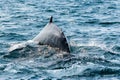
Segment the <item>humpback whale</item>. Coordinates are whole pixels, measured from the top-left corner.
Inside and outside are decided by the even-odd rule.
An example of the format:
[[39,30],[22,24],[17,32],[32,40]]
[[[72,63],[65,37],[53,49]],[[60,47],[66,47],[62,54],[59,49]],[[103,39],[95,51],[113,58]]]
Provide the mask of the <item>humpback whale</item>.
[[68,43],[66,38],[62,30],[54,24],[52,19],[54,18],[51,16],[49,23],[44,27],[36,37],[31,40],[29,40],[25,42],[13,45],[11,45],[13,46],[9,48],[9,52],[14,52],[14,51],[23,49],[28,45],[32,45],[36,44],[42,46],[43,45],[47,46],[45,45],[52,47],[52,48],[56,48],[61,51],[63,51],[69,53],[70,53],[70,51]]
[[33,39],[32,41],[40,45],[49,45],[47,46],[58,48],[63,51],[70,53],[70,51],[68,43],[66,38],[62,30],[53,23],[53,17],[51,16],[49,23],[42,29],[38,35],[34,38]]

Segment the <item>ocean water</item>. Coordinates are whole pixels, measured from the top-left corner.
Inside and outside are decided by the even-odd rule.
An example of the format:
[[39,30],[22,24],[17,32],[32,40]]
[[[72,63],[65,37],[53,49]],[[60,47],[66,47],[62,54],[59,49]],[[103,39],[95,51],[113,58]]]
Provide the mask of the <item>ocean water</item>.
[[[120,80],[120,0],[0,0],[0,80]],[[49,21],[50,16],[53,16],[54,22],[58,27],[62,29],[69,42],[72,56],[67,57],[63,57],[59,55],[55,55],[63,52],[57,52],[53,49],[46,46],[36,47],[35,45],[26,47],[21,51],[17,51],[11,54],[6,58],[5,55],[9,54],[9,48],[14,44],[21,43],[25,42],[34,38]],[[39,47],[41,50],[40,52],[36,51]]]

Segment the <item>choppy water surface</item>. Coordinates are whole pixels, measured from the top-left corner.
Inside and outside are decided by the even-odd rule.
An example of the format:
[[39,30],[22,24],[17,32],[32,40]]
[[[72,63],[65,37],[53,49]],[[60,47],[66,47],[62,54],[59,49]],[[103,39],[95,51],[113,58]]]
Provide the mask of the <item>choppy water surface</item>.
[[[120,0],[0,0],[0,80],[43,80],[41,79],[48,80],[52,80],[50,79],[57,80],[120,80]],[[14,59],[15,53],[6,58],[2,56],[8,55],[9,47],[13,44],[24,42],[34,38],[47,23],[52,14],[54,18],[54,23],[62,29],[67,37],[71,47],[71,54],[74,56],[64,57],[57,57],[61,55],[56,56],[55,53],[58,54],[54,51],[45,46],[41,46],[42,52],[35,52],[36,46],[34,47],[27,46],[26,51],[22,51],[21,54],[27,54],[23,56],[16,55],[18,56]],[[42,55],[37,53],[45,53]],[[57,52],[60,53],[62,52]]]

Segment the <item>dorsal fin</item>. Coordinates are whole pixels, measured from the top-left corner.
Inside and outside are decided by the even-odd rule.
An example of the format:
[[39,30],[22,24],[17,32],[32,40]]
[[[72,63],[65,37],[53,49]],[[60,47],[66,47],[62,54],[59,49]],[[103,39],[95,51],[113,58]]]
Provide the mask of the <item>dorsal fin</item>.
[[34,42],[40,45],[46,45],[50,46],[54,48],[58,48],[63,51],[70,53],[69,45],[65,36],[62,30],[53,23],[52,22],[52,18],[53,18],[51,15],[49,23],[44,27],[41,31],[33,40],[33,42]]
[[53,19],[52,21],[53,17],[51,15],[49,23],[52,23]]

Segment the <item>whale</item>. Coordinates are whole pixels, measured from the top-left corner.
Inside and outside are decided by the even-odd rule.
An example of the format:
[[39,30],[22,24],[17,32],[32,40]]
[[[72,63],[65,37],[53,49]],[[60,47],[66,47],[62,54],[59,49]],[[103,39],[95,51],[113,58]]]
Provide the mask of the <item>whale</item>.
[[[19,51],[20,55],[21,55],[23,51],[23,55],[24,53],[25,48],[28,48],[28,46],[37,47],[39,46],[38,50],[40,47],[41,49],[41,46],[47,46],[55,49],[56,50],[62,51],[68,53],[70,53],[69,43],[68,43],[67,39],[64,34],[62,30],[53,23],[53,18],[51,15],[50,20],[43,29],[39,32],[37,36],[32,39],[25,42],[20,43],[11,45],[10,49],[9,47],[9,52],[11,53],[15,53],[13,52],[18,53]],[[31,49],[30,51],[32,51]]]
[[70,53],[70,50],[69,45],[67,39],[64,34],[62,30],[63,29],[61,29],[56,25],[53,23],[53,17],[51,16],[49,21],[46,26],[42,29],[38,35],[34,38],[33,39],[32,41],[40,45],[47,45],[51,47],[57,48],[63,51]]

